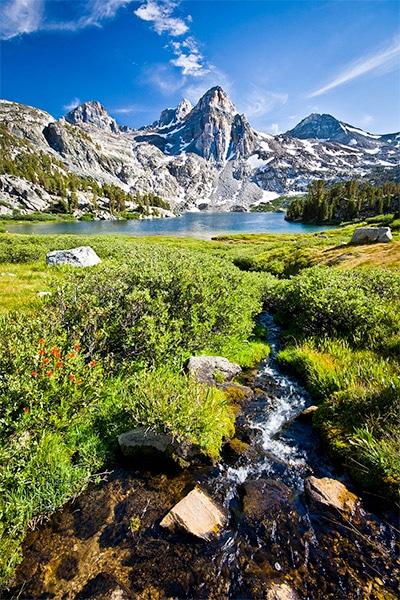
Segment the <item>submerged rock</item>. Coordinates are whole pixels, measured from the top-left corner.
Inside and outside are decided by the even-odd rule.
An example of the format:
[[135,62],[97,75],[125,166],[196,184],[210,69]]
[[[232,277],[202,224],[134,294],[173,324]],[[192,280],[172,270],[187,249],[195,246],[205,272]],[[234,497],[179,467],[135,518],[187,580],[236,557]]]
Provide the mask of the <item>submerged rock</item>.
[[219,535],[220,530],[223,528],[227,521],[227,515],[223,508],[216,503],[208,494],[199,488],[195,488],[185,497],[180,502],[174,506],[161,522],[160,525],[173,531],[178,530],[183,530],[201,539],[208,540]]
[[194,356],[189,358],[187,365],[187,370],[196,377],[199,382],[208,384],[209,385],[214,385],[228,381],[230,381],[241,372],[241,367],[227,360],[226,358],[218,356]]
[[358,498],[351,492],[347,489],[345,485],[338,481],[327,477],[319,479],[313,476],[306,478],[304,483],[306,495],[310,503],[314,505],[322,505],[335,508],[342,512],[353,514],[358,506],[359,502]]
[[298,594],[287,584],[283,583],[272,583],[266,594],[266,600],[299,600]]
[[57,250],[50,252],[46,255],[46,263],[52,265],[61,264],[59,265],[67,264],[74,266],[82,267],[93,266],[102,262],[93,249],[89,246],[83,246],[67,250]]
[[359,227],[354,230],[353,235],[351,241],[352,244],[362,244],[370,242],[388,242],[392,240],[392,236],[390,227]]

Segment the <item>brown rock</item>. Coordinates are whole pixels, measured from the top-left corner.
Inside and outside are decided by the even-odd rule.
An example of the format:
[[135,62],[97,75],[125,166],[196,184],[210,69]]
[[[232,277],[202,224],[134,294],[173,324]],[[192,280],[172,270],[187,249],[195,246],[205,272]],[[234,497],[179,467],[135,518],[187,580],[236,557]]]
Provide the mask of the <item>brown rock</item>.
[[195,488],[185,497],[180,502],[174,506],[161,522],[160,525],[173,531],[178,530],[183,530],[199,538],[207,540],[217,536],[227,521],[227,515],[223,508],[218,505],[209,495],[199,488]]
[[358,500],[356,496],[348,490],[344,484],[336,480],[325,477],[326,478],[319,479],[313,476],[309,476],[304,482],[306,495],[312,504],[321,504],[335,508],[342,512],[353,513],[358,505]]

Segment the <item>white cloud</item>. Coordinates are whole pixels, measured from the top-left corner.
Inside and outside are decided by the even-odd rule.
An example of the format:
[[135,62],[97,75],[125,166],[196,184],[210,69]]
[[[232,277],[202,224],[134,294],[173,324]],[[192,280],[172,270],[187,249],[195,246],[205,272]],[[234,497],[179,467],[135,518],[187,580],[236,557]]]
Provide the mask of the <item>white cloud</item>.
[[184,20],[179,18],[173,17],[172,14],[176,6],[176,4],[169,1],[162,2],[158,2],[151,0],[147,0],[147,2],[139,7],[134,13],[138,17],[145,21],[152,23],[155,30],[159,35],[166,33],[174,37],[183,35],[188,32],[189,29]]
[[0,37],[4,40],[10,39],[18,35],[31,33],[41,28],[44,10],[44,0],[3,0],[0,6]]
[[253,88],[253,90],[245,97],[243,111],[246,116],[250,118],[258,118],[265,115],[278,106],[285,104],[288,100],[288,94],[263,90],[259,88]]
[[181,67],[183,75],[200,76],[204,73],[204,68],[202,62],[202,56],[197,54],[190,54],[188,55],[182,54],[176,59],[171,60],[171,62],[174,66]]
[[335,88],[361,76],[367,73],[379,74],[392,71],[399,68],[400,50],[400,42],[397,40],[388,47],[374,54],[362,57],[346,66],[338,76],[326,85],[309,94],[309,98],[315,97],[323,94]]
[[280,133],[279,123],[271,123],[268,129],[268,130],[271,134],[276,135]]
[[135,0],[76,0],[68,3],[68,9],[65,13],[66,4],[48,0],[2,0],[0,7],[0,37],[4,40],[11,39],[22,34],[27,34],[39,31],[76,31],[91,26],[100,26],[104,20],[114,17],[119,8],[130,3]]
[[72,110],[81,104],[81,100],[79,98],[75,97],[71,102],[65,105],[63,105],[63,110],[70,111]]

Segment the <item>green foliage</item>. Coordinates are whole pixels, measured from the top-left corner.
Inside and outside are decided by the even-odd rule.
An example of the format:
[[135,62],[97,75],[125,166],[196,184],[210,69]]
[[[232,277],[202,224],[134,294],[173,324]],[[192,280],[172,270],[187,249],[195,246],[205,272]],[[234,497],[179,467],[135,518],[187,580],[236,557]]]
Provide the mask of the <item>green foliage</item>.
[[308,187],[308,195],[304,197],[296,197],[289,206],[285,218],[289,221],[300,221],[304,223],[332,223],[347,222],[364,219],[399,209],[400,184],[393,181],[385,181],[379,184],[366,181],[351,180],[346,182],[340,182],[328,185],[324,180],[314,180]]
[[257,279],[251,274],[244,275],[229,263],[222,260],[207,258],[201,254],[175,251],[162,247],[136,246],[134,251],[126,252],[124,265],[100,266],[89,272],[74,272],[58,292],[57,303],[62,325],[69,331],[80,332],[80,338],[88,353],[99,351],[120,363],[121,359],[138,361],[147,365],[179,361],[207,346],[217,352],[228,340],[242,340],[250,337],[253,326],[253,317],[261,310],[261,290]]
[[398,309],[398,303],[400,299],[400,277],[397,273],[381,270],[376,268],[355,270],[333,270],[326,267],[314,267],[303,271],[297,276],[283,283],[268,299],[270,306],[279,311],[284,323],[291,324],[292,329],[307,335],[341,336],[355,346],[362,347],[371,347],[394,354],[398,353],[400,337],[400,315]]

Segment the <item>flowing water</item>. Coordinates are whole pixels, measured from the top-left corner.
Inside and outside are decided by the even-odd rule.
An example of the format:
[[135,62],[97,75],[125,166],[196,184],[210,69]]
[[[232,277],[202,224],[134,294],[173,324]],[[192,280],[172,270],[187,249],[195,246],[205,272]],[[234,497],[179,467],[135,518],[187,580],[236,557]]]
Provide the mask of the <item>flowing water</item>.
[[[395,516],[389,512],[371,513],[365,505],[346,517],[337,511],[308,506],[304,492],[304,478],[311,474],[317,477],[339,477],[319,447],[319,441],[308,422],[298,416],[311,401],[306,393],[295,381],[280,372],[275,360],[279,335],[271,317],[265,314],[260,317],[269,330],[268,339],[272,348],[271,356],[248,379],[254,389],[254,398],[244,401],[237,420],[237,435],[241,451],[227,450],[218,466],[197,466],[184,471],[143,472],[121,464],[85,493],[28,536],[24,547],[24,559],[17,572],[16,585],[5,594],[7,598],[34,598],[120,600],[131,598],[151,600],[172,599],[254,600],[333,599],[397,599],[399,579],[399,540]],[[171,533],[158,525],[171,507],[196,485],[200,485],[229,511],[230,521],[220,538],[210,542],[201,541],[184,534]]]

